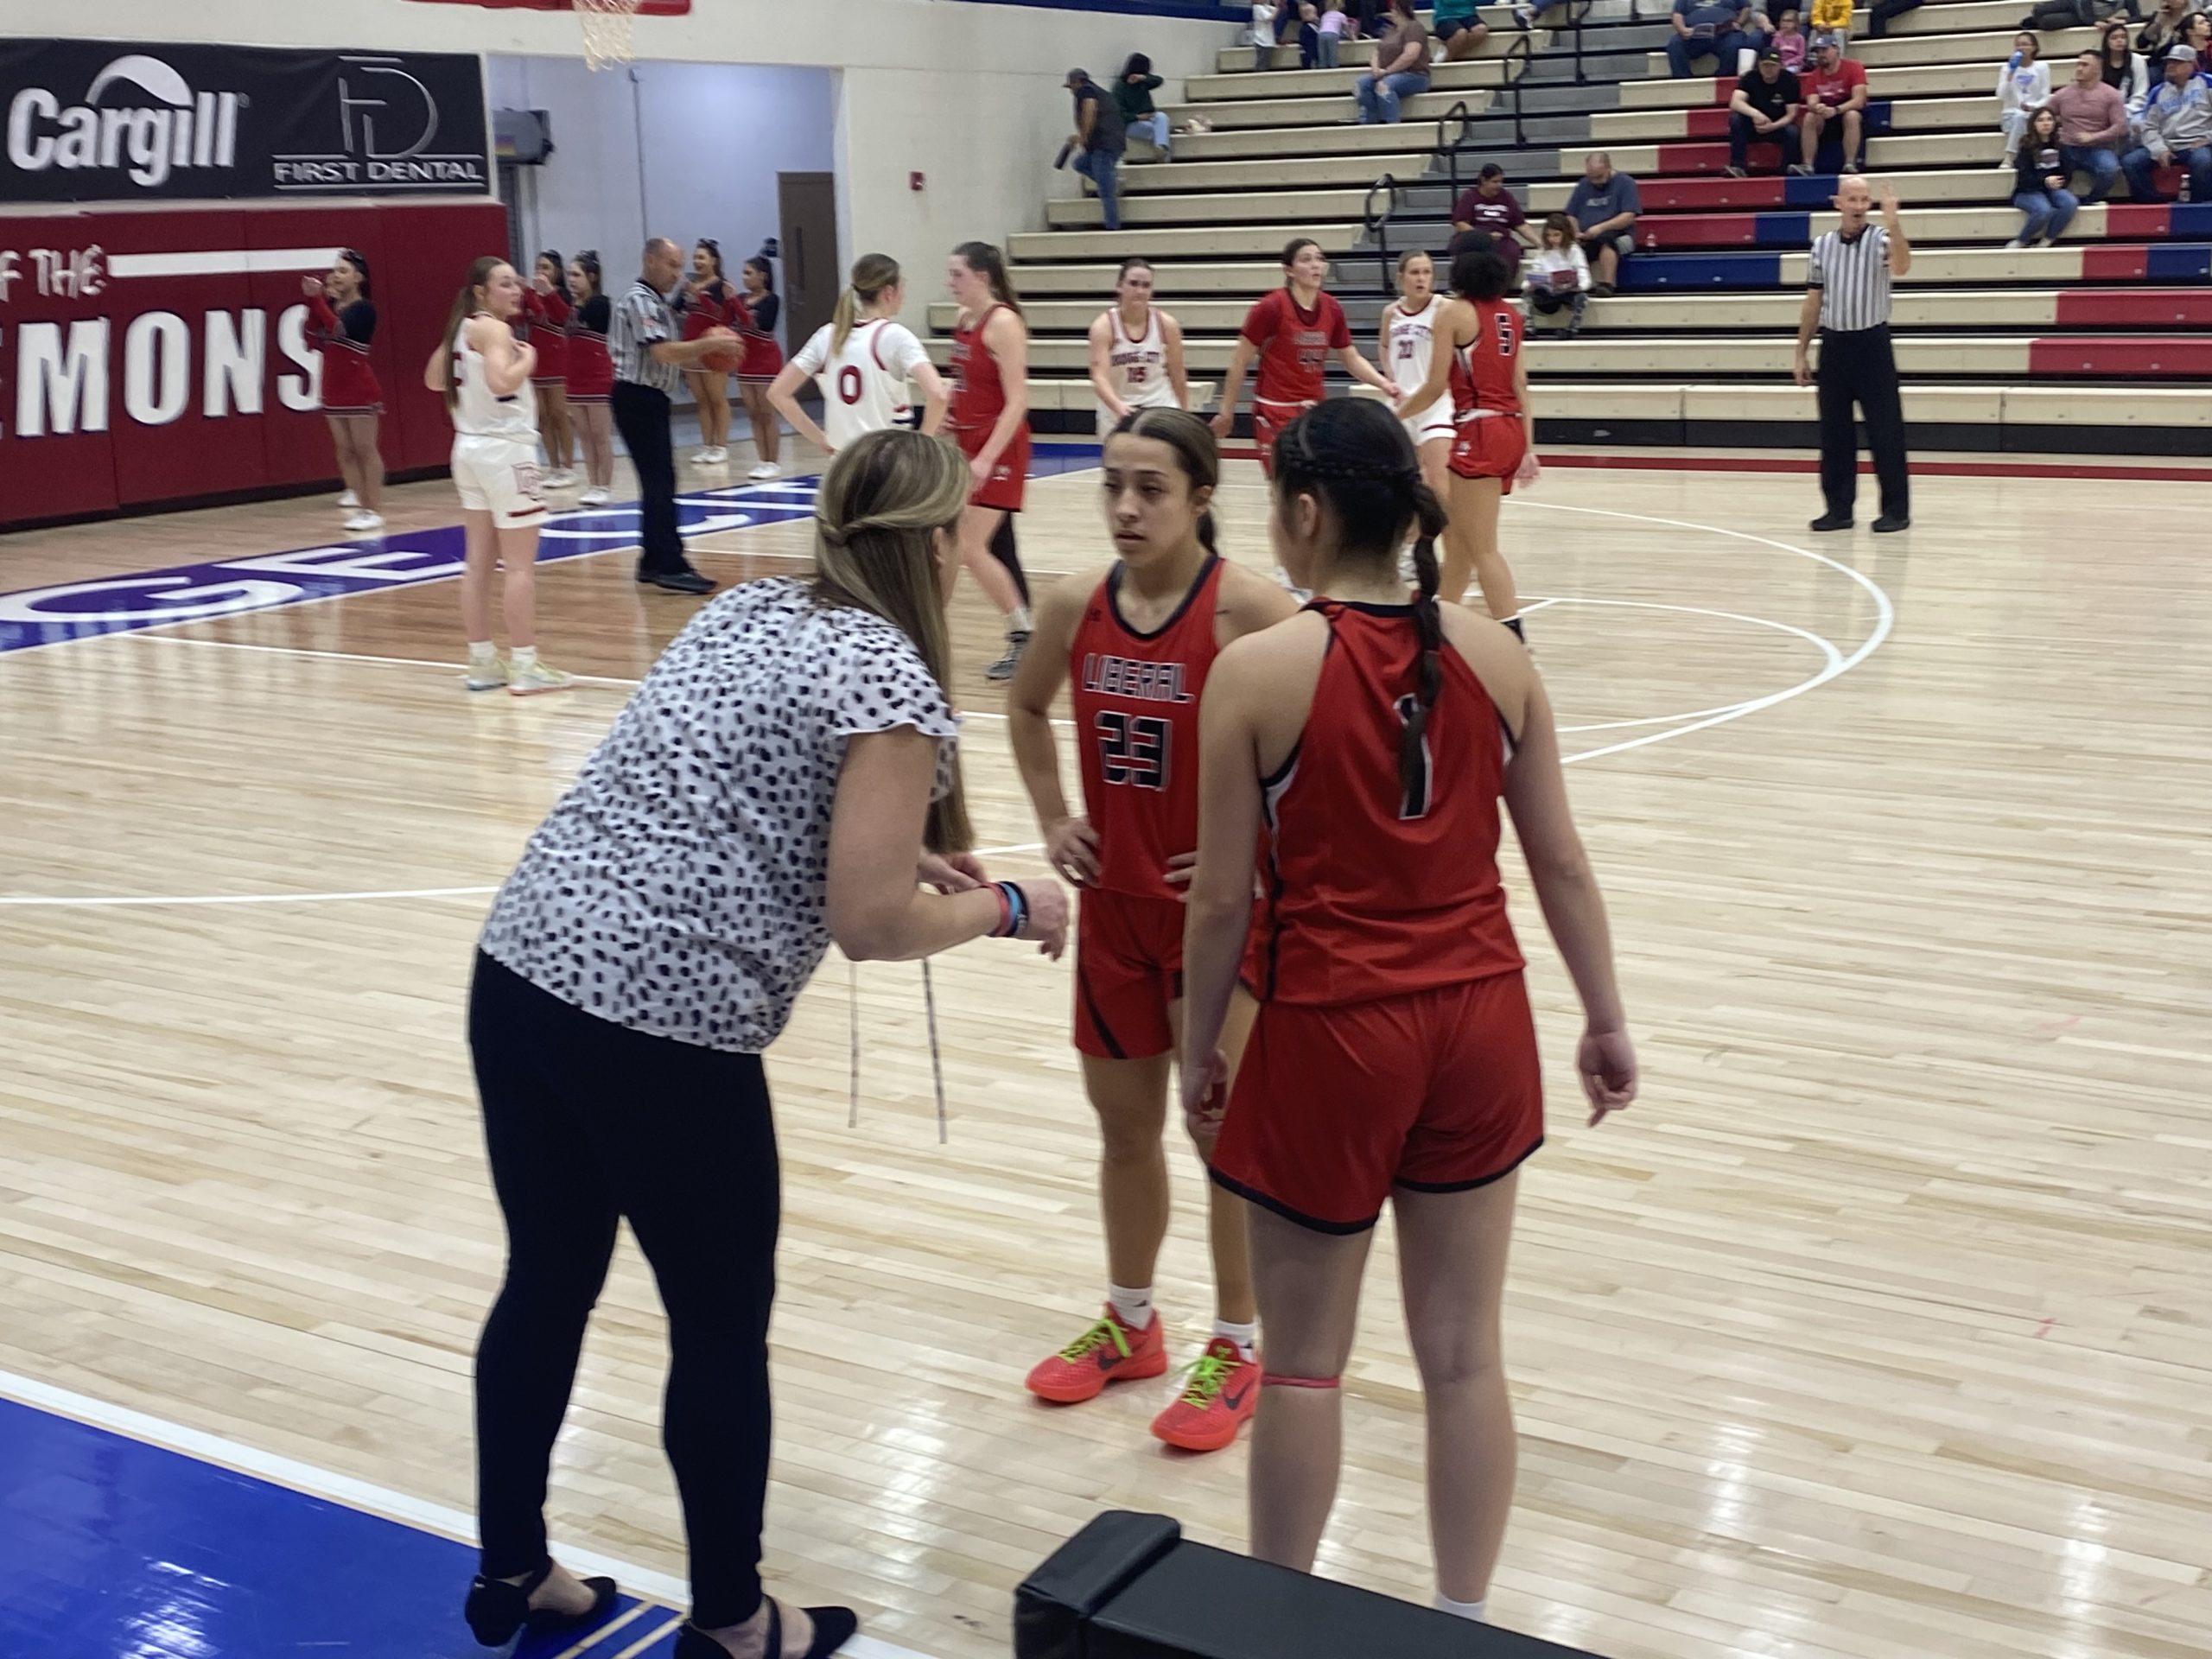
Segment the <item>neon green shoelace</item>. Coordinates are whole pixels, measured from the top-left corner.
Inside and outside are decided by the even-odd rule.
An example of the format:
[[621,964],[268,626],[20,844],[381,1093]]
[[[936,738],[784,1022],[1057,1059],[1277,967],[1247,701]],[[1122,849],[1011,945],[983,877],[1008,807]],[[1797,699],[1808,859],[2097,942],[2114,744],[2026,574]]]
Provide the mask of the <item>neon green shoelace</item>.
[[1088,1329],[1073,1343],[1061,1351],[1061,1357],[1072,1363],[1088,1359],[1104,1342],[1110,1340],[1124,1359],[1130,1355],[1129,1346],[1119,1326],[1110,1318],[1102,1318]]
[[1201,1355],[1190,1369],[1191,1379],[1182,1396],[1183,1402],[1203,1408],[1221,1391],[1231,1372],[1241,1361],[1211,1351]]

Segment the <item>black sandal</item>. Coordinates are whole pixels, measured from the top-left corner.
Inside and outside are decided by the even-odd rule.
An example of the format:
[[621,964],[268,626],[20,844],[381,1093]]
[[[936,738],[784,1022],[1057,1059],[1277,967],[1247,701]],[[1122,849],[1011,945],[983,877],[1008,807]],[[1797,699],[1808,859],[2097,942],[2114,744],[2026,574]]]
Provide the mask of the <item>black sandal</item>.
[[528,1598],[548,1580],[555,1565],[550,1559],[518,1585],[479,1575],[473,1580],[464,1607],[464,1617],[480,1645],[496,1648],[507,1644],[520,1630],[539,1635],[578,1630],[603,1621],[620,1593],[615,1580],[600,1576],[582,1580],[594,1593],[592,1606],[581,1613],[565,1614],[549,1608],[531,1609]]
[[[803,1659],[830,1659],[858,1631],[859,1619],[850,1608],[836,1605],[804,1607],[814,1625],[814,1637]],[[688,1624],[681,1630],[672,1659],[728,1659],[727,1649],[695,1626]],[[768,1618],[763,1649],[766,1659],[779,1659],[784,1642],[780,1606],[772,1597],[767,1597]]]

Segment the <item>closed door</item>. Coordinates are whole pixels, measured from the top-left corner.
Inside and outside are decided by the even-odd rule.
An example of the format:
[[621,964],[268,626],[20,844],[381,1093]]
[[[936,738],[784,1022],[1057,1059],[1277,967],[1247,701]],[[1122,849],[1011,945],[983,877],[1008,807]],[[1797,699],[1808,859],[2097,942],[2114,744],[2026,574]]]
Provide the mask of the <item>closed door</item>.
[[779,173],[779,177],[785,305],[785,340],[794,350],[819,327],[830,322],[842,283],[836,243],[835,175],[828,172]]

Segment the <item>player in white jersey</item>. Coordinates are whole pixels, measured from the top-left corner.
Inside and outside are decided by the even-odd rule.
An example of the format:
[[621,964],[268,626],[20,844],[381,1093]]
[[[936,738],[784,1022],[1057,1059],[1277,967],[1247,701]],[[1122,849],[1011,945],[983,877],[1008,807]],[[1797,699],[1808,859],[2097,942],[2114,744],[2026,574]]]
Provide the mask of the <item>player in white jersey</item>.
[[[1401,392],[1408,396],[1421,389],[1428,378],[1432,360],[1432,330],[1445,302],[1434,291],[1433,259],[1427,253],[1417,251],[1402,255],[1396,268],[1400,298],[1383,312],[1380,332],[1380,362]],[[1448,499],[1448,463],[1456,433],[1452,411],[1441,399],[1402,421],[1414,445],[1424,481],[1442,499]]]
[[1097,397],[1096,429],[1102,442],[1132,410],[1154,406],[1192,407],[1185,365],[1183,330],[1174,318],[1152,305],[1155,274],[1147,260],[1135,257],[1123,261],[1116,283],[1116,304],[1095,321],[1089,332],[1090,378]]
[[[505,687],[516,696],[556,690],[573,684],[573,678],[538,659],[535,639],[535,569],[539,531],[547,512],[540,484],[536,405],[530,394],[537,355],[531,346],[516,339],[511,323],[523,309],[524,289],[518,274],[503,260],[487,255],[476,260],[453,305],[442,340],[425,366],[424,385],[442,396],[456,430],[451,467],[463,512],[466,548],[461,599],[470,658],[465,684],[473,691]],[[494,569],[505,569],[503,606],[512,651],[503,664],[493,637],[490,589]]]
[[[850,284],[839,296],[832,323],[818,329],[777,374],[768,390],[769,402],[799,436],[833,454],[868,432],[910,423],[909,382],[919,388],[925,402],[919,430],[935,435],[948,413],[949,391],[915,334],[896,320],[904,303],[901,268],[887,254],[864,254],[850,270]],[[823,422],[817,427],[797,399],[809,377],[820,381],[823,401]]]

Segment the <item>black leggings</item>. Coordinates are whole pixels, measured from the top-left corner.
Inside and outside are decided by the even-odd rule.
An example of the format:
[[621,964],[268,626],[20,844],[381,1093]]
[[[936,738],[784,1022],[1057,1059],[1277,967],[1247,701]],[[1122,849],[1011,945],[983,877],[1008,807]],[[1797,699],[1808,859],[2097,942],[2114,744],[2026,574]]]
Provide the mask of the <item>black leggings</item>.
[[510,1240],[505,1280],[482,1333],[475,1365],[481,1573],[504,1579],[533,1571],[549,1558],[543,1517],[550,1459],[569,1401],[585,1328],[607,1272],[619,1220],[626,1217],[653,1272],[668,1318],[671,1355],[664,1409],[664,1444],[677,1478],[689,1543],[695,1624],[712,1629],[750,1618],[762,1599],[759,1567],[771,1435],[767,1344],[779,1214],[779,1157],[760,1057],[713,1050],[629,1030],[561,1001],[480,953],[471,992],[469,1033],[493,1176]]
[[1030,589],[1019,555],[1014,530],[1014,513],[1007,512],[1001,518],[989,544],[989,551],[1010,573],[1018,589],[1020,603],[1027,607],[1030,603]]

